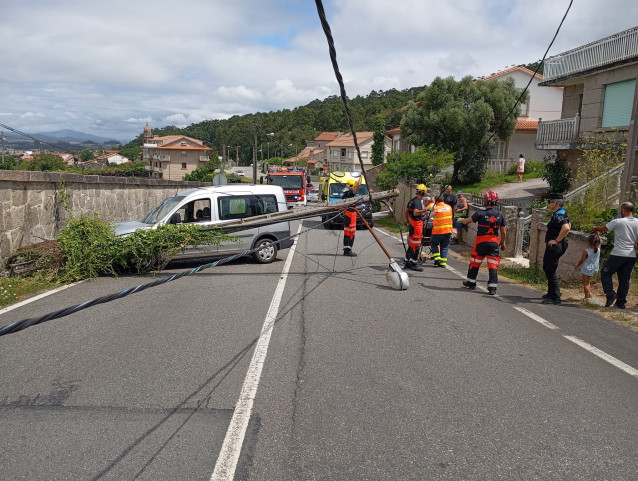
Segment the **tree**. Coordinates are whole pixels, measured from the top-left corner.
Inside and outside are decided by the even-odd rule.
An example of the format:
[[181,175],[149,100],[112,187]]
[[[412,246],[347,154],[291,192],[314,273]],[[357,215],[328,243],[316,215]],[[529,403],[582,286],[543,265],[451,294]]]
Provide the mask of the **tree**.
[[84,162],[91,160],[95,158],[95,156],[93,152],[87,149],[86,149],[82,151],[80,155],[80,159],[83,163]]
[[378,116],[374,122],[374,130],[372,150],[372,155],[371,160],[373,165],[379,165],[383,164],[385,157],[386,136],[385,133],[385,122],[382,117]]
[[33,156],[33,160],[27,163],[27,170],[34,171],[64,171],[66,167],[66,164],[62,158],[58,155],[50,153],[41,153]]
[[[474,81],[469,75],[458,82],[451,77],[443,79],[438,77],[417,96],[417,101],[407,103],[401,123],[401,130],[407,141],[417,146],[434,146],[454,153],[454,167],[453,178],[463,183],[479,182],[483,177],[493,144],[492,135],[505,141],[512,137],[521,106],[516,106],[510,116],[505,118],[508,113],[520,96],[521,90],[516,88],[513,79],[502,81]],[[520,101],[526,101],[526,94]]]
[[384,170],[379,173],[376,180],[376,185],[382,189],[386,190],[395,186],[402,180],[408,183],[430,183],[434,176],[453,161],[453,154],[443,150],[439,150],[433,147],[419,147],[415,153],[394,153],[389,155]]

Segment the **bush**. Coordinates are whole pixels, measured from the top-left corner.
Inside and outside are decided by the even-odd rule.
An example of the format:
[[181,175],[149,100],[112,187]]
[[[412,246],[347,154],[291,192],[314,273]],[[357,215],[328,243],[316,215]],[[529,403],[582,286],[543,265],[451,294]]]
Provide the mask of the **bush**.
[[548,182],[551,192],[565,193],[570,188],[572,173],[567,161],[566,157],[562,156],[558,158],[552,157],[546,157],[544,160],[544,167],[542,171],[541,177]]

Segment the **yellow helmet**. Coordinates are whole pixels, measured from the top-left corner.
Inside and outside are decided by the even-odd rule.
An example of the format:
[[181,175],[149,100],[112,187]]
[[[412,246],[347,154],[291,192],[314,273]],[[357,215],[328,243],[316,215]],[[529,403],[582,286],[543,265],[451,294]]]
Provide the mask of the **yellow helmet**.
[[423,194],[427,193],[427,187],[423,184],[419,184],[416,188],[416,193],[423,193]]
[[347,188],[352,189],[356,186],[357,181],[353,179],[348,179],[346,183]]

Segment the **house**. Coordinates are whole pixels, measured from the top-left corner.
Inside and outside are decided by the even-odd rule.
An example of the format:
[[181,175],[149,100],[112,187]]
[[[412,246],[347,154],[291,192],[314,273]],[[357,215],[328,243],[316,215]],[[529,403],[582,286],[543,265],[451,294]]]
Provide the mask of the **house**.
[[172,135],[157,137],[153,135],[150,128],[147,124],[144,130],[143,139],[143,160],[148,163],[144,168],[150,172],[152,178],[161,178],[171,180],[182,180],[185,175],[204,165],[210,158],[208,154],[212,149],[203,145],[203,141],[182,135]]
[[559,156],[567,158],[573,168],[577,168],[581,149],[590,138],[618,144],[627,141],[627,146],[621,192],[633,192],[636,184],[631,181],[637,177],[637,135],[634,127],[638,100],[637,82],[638,72],[638,26],[549,58],[545,61],[544,80],[540,86],[564,87],[560,120],[539,122],[535,146],[540,150],[555,150]]
[[121,155],[115,151],[110,151],[105,154],[97,157],[98,163],[106,165],[120,165],[124,163],[130,163],[131,161],[126,157]]
[[[331,171],[345,171],[360,170],[360,164],[354,144],[354,140],[351,133],[345,133],[326,143],[324,153],[325,162],[329,167]],[[372,149],[374,132],[369,131],[367,132],[356,132],[357,141],[361,154],[361,158],[365,169],[373,167],[372,160]],[[385,149],[384,160],[391,151],[392,144],[390,138],[385,136]]]
[[481,79],[479,81],[488,81],[513,79],[517,88],[524,89],[529,83],[527,103],[521,105],[521,113],[517,120],[515,130],[511,138],[507,141],[496,138],[488,166],[488,170],[495,170],[503,172],[507,172],[512,164],[522,153],[527,160],[541,160],[549,153],[536,148],[535,144],[538,121],[542,119],[553,120],[560,118],[563,89],[560,85],[548,89],[540,86],[544,80],[543,76],[523,66],[514,66]]

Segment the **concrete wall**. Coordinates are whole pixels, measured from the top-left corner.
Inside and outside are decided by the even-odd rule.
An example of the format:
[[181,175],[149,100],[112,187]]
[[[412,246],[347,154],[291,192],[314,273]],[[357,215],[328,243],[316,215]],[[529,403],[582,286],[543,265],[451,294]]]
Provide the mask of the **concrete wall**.
[[4,263],[20,247],[56,238],[59,231],[66,226],[70,216],[79,217],[98,213],[103,221],[127,220],[140,220],[155,206],[165,198],[187,188],[208,185],[203,183],[127,177],[113,177],[46,172],[12,171],[0,170],[0,262]]

